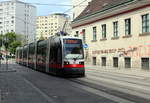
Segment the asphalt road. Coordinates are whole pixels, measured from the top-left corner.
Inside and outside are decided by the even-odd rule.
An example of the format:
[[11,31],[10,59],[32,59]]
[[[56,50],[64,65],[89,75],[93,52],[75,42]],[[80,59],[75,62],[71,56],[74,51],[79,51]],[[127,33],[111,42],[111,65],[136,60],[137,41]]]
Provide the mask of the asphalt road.
[[[37,71],[15,64],[11,63],[13,64],[9,64],[9,68],[7,69],[5,73],[5,68],[3,68],[3,72],[0,72],[0,103],[150,103],[150,99],[149,98],[150,96],[149,91],[150,83],[147,81],[143,81],[143,78],[139,77],[134,77],[127,75],[118,74],[98,71],[93,70],[93,69],[86,71],[86,77],[82,78],[63,78],[54,76]],[[145,89],[140,89],[140,88],[144,88]],[[2,70],[1,66],[0,70]]]
[[46,74],[40,72],[25,68],[25,67],[13,64],[11,65],[9,65],[9,69],[14,68],[16,69],[16,72],[4,72],[0,73],[0,102],[3,103],[116,103],[112,100],[110,100],[104,97],[94,94],[83,89],[77,85],[75,85],[70,81],[64,78],[57,77]]

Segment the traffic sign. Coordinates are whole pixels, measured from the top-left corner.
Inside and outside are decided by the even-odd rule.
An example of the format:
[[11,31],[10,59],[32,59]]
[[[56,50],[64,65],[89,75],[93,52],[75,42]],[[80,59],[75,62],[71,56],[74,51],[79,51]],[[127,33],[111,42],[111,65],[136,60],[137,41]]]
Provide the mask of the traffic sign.
[[88,44],[83,44],[83,48],[88,48]]

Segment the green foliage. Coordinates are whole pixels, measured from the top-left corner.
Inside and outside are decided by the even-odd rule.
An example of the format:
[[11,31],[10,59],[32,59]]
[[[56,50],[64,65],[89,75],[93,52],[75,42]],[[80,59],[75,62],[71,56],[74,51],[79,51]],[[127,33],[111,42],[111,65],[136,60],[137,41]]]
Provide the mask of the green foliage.
[[3,36],[4,35],[0,34],[0,47],[2,47],[2,42]]
[[21,46],[21,40],[20,42],[21,38],[20,40],[16,38],[20,37],[19,36],[13,32],[9,33],[5,33],[7,34],[3,35],[3,43],[6,49],[8,49],[8,50],[11,54],[15,54],[16,48],[19,46]]
[[6,33],[3,37],[3,42],[6,48],[10,47],[10,44],[16,40],[16,34],[13,32],[9,33]]
[[16,50],[17,47],[20,46],[21,46],[21,41],[13,41],[10,45],[9,52],[13,54],[15,54]]

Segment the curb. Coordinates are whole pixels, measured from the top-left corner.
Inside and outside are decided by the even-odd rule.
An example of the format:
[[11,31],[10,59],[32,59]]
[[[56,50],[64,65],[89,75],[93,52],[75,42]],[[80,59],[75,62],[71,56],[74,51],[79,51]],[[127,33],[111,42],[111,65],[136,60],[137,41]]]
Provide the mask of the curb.
[[0,70],[0,73],[4,73],[11,72],[16,72],[16,70]]

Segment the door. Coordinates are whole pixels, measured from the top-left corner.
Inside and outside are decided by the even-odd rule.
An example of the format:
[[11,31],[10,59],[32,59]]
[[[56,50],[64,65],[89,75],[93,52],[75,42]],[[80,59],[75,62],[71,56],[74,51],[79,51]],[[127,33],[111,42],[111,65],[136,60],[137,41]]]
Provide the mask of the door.
[[131,68],[131,58],[130,57],[126,57],[125,60],[125,68]]
[[113,65],[114,67],[118,67],[118,57],[114,57],[113,60]]

